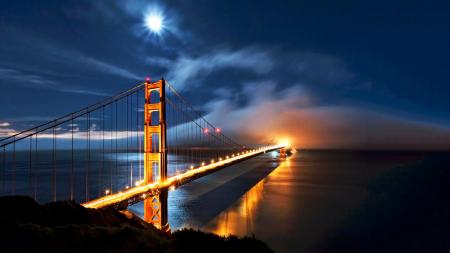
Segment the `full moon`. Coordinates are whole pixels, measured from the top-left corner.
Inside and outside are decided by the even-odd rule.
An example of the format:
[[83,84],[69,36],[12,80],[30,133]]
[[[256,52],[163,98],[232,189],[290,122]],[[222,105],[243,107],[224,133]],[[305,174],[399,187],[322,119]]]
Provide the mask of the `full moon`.
[[163,17],[159,15],[152,13],[151,13],[145,16],[145,26],[152,32],[159,34],[161,31],[163,27]]

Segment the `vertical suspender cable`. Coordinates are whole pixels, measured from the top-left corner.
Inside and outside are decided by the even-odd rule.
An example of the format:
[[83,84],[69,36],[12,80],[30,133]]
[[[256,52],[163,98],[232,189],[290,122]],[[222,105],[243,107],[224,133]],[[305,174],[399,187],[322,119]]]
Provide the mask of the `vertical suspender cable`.
[[17,166],[16,161],[16,143],[15,139],[16,139],[14,136],[13,151],[13,173],[12,178],[13,176],[12,185],[12,195],[15,195],[15,179]]
[[126,99],[126,136],[126,157],[127,179],[126,184],[127,184],[131,185],[129,169],[129,145],[128,134],[129,128],[128,130],[129,120],[129,115],[128,111],[129,103],[129,96],[127,96]]
[[[115,102],[115,174],[118,174],[118,137],[117,139],[118,135],[118,102]],[[111,189],[111,194],[113,191],[113,189]]]
[[53,163],[53,175],[52,179],[53,185],[53,201],[56,201],[56,131],[55,127],[52,128],[53,132],[53,151],[52,155]]
[[3,146],[3,157],[2,161],[3,159],[2,165],[3,163],[2,170],[2,193],[4,193],[5,191],[6,186],[5,188],[6,181],[7,181],[5,177],[6,173],[6,146]]
[[[35,161],[37,169],[39,169],[39,165],[38,148],[38,133],[36,128],[36,131],[35,136],[36,134],[35,141]],[[34,197],[35,201],[38,201],[37,196],[37,188],[38,180],[36,179],[37,175],[36,174],[38,173],[34,173],[33,176],[34,180],[33,178],[34,184],[33,182],[34,188]]]
[[70,186],[70,200],[74,200],[74,119],[72,114],[71,125],[71,167]]
[[32,193],[32,146],[33,136],[30,136],[29,149],[29,173],[28,173],[29,189],[30,193],[29,191],[30,196],[34,195]]
[[99,188],[98,196],[101,196],[101,191],[103,187],[104,179],[105,163],[105,116],[104,114],[105,108],[103,105],[102,110],[102,115],[101,119],[102,123],[101,130],[102,128],[102,159],[100,171],[102,171],[98,174],[100,174],[99,181],[99,185],[98,190]]
[[[113,106],[111,106],[110,113],[110,157],[112,157],[113,151]],[[112,191],[112,168],[113,170],[112,160],[109,164],[110,170],[109,180],[110,178],[109,190]]]

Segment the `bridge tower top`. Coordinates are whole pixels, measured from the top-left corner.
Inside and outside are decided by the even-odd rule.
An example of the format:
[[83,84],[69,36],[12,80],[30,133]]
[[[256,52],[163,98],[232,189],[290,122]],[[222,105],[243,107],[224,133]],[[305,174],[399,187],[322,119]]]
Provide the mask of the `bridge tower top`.
[[[156,180],[165,181],[167,177],[167,134],[165,91],[165,80],[163,79],[152,83],[147,78],[145,85],[144,125],[144,182],[147,184]],[[158,176],[154,177],[153,173],[156,168],[158,171]]]

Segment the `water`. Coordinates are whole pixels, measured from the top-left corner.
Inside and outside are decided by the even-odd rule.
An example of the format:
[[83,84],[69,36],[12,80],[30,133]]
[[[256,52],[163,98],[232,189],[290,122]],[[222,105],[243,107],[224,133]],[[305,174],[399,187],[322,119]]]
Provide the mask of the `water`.
[[[417,153],[350,152],[313,151],[302,151],[285,160],[280,160],[275,153],[266,154],[200,179],[169,193],[169,222],[172,230],[188,227],[197,228],[223,235],[233,234],[240,235],[254,235],[265,242],[277,252],[306,252],[318,243],[364,199],[368,183],[377,176],[397,166],[421,159],[424,155]],[[142,202],[130,208],[137,214],[142,215]]]
[[[277,252],[307,252],[318,243],[365,199],[367,184],[377,176],[400,165],[421,159],[424,155],[419,153],[384,152],[316,151],[301,151],[285,160],[279,158],[277,153],[273,152],[253,158],[194,181],[175,190],[169,192],[168,207],[169,224],[172,230],[188,227],[201,229],[219,234],[254,235],[265,242]],[[88,155],[84,152],[76,152],[74,170],[72,174],[71,152],[58,152],[56,163],[51,163],[53,154],[43,152],[36,155],[39,159],[30,166],[28,153],[17,153],[17,162],[12,165],[10,161],[2,165],[0,176],[1,195],[8,195],[13,188],[16,194],[35,195],[42,204],[55,199],[69,199],[71,191],[75,192],[74,199],[82,202],[87,198],[93,198],[104,195],[104,189],[121,190],[142,177],[141,156],[135,153],[116,153],[94,154],[88,158],[91,163],[86,163]],[[170,164],[176,164],[181,170],[188,168],[189,164],[181,162],[185,159],[169,156]],[[129,208],[137,214],[143,217],[143,203],[139,203]],[[177,170],[176,166],[169,166],[169,174],[173,175]],[[14,177],[16,182],[12,189],[11,182]]]

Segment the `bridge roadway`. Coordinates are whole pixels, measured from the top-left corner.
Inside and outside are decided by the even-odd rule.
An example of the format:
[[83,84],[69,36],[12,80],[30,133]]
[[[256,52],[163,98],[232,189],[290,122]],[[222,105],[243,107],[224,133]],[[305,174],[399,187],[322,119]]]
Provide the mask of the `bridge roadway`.
[[183,173],[168,178],[162,182],[156,182],[143,185],[138,185],[129,189],[102,197],[82,204],[85,208],[101,208],[111,206],[122,208],[141,201],[152,196],[159,194],[162,190],[173,189],[196,179],[231,165],[264,153],[284,148],[284,145],[275,145],[252,150],[236,154],[234,156],[226,158],[220,161],[216,161],[206,165],[191,169]]

